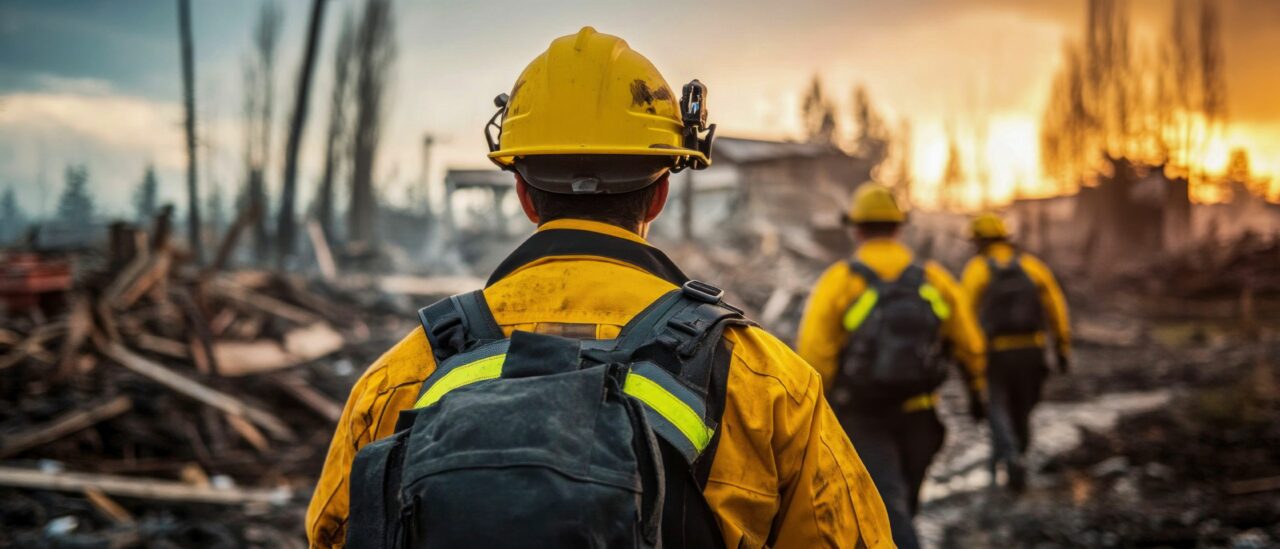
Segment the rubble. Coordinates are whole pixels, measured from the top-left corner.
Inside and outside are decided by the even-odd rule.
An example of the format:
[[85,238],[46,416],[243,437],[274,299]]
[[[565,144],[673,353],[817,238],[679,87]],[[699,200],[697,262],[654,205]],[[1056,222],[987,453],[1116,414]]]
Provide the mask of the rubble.
[[[377,289],[378,280],[347,282],[254,271],[228,272],[215,265],[200,270],[189,263],[184,251],[169,243],[169,214],[165,211],[150,232],[114,225],[106,252],[70,258],[78,268],[61,301],[23,301],[0,318],[0,478],[0,545],[187,546],[302,546],[302,514],[357,368],[412,329],[414,316],[400,307],[369,308],[367,300],[395,301]],[[40,259],[24,251],[0,263],[28,267]],[[429,279],[418,280],[413,292],[425,298],[432,294]],[[436,296],[454,291],[448,283]]]
[[1185,298],[1233,297],[1247,295],[1280,295],[1280,235],[1265,236],[1246,231],[1238,237],[1225,243],[1214,240],[1207,240],[1185,250],[1168,254],[1159,260],[1153,262],[1144,270],[1132,274],[1129,278],[1130,286],[1146,289],[1153,293]]

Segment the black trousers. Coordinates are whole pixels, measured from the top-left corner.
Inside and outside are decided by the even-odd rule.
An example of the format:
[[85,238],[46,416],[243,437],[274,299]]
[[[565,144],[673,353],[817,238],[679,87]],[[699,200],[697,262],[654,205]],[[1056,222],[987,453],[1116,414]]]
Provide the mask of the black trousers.
[[919,493],[929,465],[944,443],[945,429],[933,409],[910,412],[892,410],[881,413],[854,413],[842,414],[841,421],[857,452],[872,478],[885,504],[894,540],[897,546],[904,549],[918,548],[920,544],[912,520],[919,508]]
[[993,442],[992,464],[1019,460],[1026,453],[1031,438],[1030,415],[1035,405],[1039,402],[1044,381],[1048,371],[1043,349],[1036,347],[990,352],[988,362],[989,419]]

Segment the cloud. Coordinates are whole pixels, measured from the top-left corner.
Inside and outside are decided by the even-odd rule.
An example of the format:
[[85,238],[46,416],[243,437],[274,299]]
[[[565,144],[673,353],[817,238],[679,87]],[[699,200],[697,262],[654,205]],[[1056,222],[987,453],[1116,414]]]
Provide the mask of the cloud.
[[[124,96],[59,92],[22,93],[0,96],[0,133],[41,136],[58,139],[88,139],[108,149],[144,151],[152,155],[156,163],[163,167],[179,166],[183,162],[180,130],[181,110],[179,105]],[[89,89],[102,92],[108,89],[92,79],[57,79],[65,89]]]

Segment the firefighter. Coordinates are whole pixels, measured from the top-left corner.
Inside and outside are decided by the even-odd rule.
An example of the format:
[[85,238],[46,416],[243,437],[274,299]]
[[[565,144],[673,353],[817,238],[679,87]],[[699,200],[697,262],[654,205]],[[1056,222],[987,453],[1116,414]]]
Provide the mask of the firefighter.
[[1062,292],[1051,270],[1040,260],[1014,246],[1004,221],[994,214],[984,213],[973,218],[969,231],[977,252],[964,269],[961,282],[971,297],[987,339],[989,392],[989,418],[992,434],[992,483],[997,483],[999,469],[1004,469],[1007,487],[1015,492],[1024,489],[1026,481],[1025,455],[1031,439],[1030,413],[1040,398],[1043,383],[1048,371],[1046,351],[1051,336],[1058,370],[1065,374],[1070,366],[1071,340],[1067,306]]
[[970,414],[978,421],[984,414],[985,355],[983,338],[962,288],[943,267],[931,261],[921,261],[897,238],[908,218],[888,187],[868,182],[855,191],[846,219],[852,225],[858,246],[852,258],[832,265],[820,278],[808,302],[797,339],[798,352],[820,373],[833,408],[870,472],[888,510],[894,541],[901,547],[918,547],[920,543],[911,521],[919,507],[919,493],[928,466],[943,444],[945,430],[936,413],[937,392],[952,358],[960,364],[969,389]]
[[[386,500],[364,496],[383,487],[352,474],[353,464],[397,435],[397,418],[435,409],[443,413],[475,396],[502,385],[484,380],[507,377],[504,362],[522,364],[524,380],[556,358],[586,361],[588,341],[603,349],[652,304],[675,293],[722,318],[742,318],[720,302],[718,289],[691,281],[644,236],[666,202],[671,171],[705,167],[710,161],[712,127],[705,124],[705,87],[696,81],[673,91],[653,65],[619,38],[587,28],[556,40],[524,70],[486,128],[491,160],[512,173],[520,204],[537,231],[496,269],[480,294],[469,294],[469,308],[488,321],[438,322],[435,305],[419,313],[432,330],[416,329],[376,361],[356,383],[347,402],[307,514],[307,533],[313,547],[336,547],[355,538],[363,546],[376,546],[348,520],[382,506]],[[738,321],[715,336],[714,346],[673,347],[669,344],[716,324],[698,321],[679,334],[665,324],[644,327],[669,334],[672,341],[642,341],[657,365],[712,354],[699,381],[709,390],[705,395],[660,380],[689,373],[646,370],[655,382],[633,377],[645,364],[632,365],[626,383],[596,391],[597,398],[621,391],[638,399],[662,448],[662,476],[650,470],[640,480],[666,479],[659,540],[664,547],[888,547],[892,543],[884,508],[869,476],[826,401],[821,377],[778,339],[759,328]],[[540,507],[520,503],[564,497],[555,491],[489,486],[489,479],[516,473],[500,467],[471,477],[486,488],[464,485],[422,502],[416,512],[454,517],[433,531],[416,522],[401,531],[411,539],[474,539],[479,546],[592,546],[586,536],[651,514],[607,513],[607,521],[587,518],[605,512],[574,499]],[[553,430],[540,425],[544,410],[536,404],[486,422],[466,421],[467,428],[490,439],[502,428],[516,434],[521,447],[545,443],[530,432],[562,436],[567,428],[590,427],[593,423],[561,423]],[[486,329],[507,351],[432,377],[454,359],[440,348],[466,342],[444,334]],[[563,486],[575,477],[583,482],[568,488],[635,489],[640,487],[589,468],[537,478]],[[535,461],[589,456],[559,446],[526,458]],[[528,352],[530,340],[559,349],[582,345],[581,353]],[[445,455],[452,467],[468,467],[465,451]],[[625,446],[595,459],[616,461],[634,450]],[[545,409],[562,408],[578,394],[548,400]],[[463,512],[478,505],[493,505],[494,514]],[[606,439],[638,433],[628,426],[625,432],[597,433]],[[634,541],[653,542],[646,527]],[[559,542],[543,545],[538,540],[560,535]],[[622,366],[606,360],[592,368]],[[604,442],[575,440],[574,447]],[[434,420],[419,414],[413,424]],[[707,408],[699,414],[686,403]],[[647,489],[632,500],[649,498]],[[399,495],[391,503],[409,504]]]

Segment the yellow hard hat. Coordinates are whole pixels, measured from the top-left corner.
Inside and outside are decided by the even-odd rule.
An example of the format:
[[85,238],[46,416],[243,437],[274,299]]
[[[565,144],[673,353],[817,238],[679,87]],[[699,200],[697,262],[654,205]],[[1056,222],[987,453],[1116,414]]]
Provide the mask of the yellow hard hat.
[[974,217],[971,222],[970,227],[971,237],[976,240],[989,239],[1004,239],[1009,237],[1010,235],[1004,222],[1000,217],[993,213],[983,213]]
[[883,185],[875,183],[865,183],[857,188],[853,195],[847,216],[848,220],[854,223],[902,223],[906,221],[906,213],[899,205],[891,189]]
[[[685,86],[679,103],[668,83],[648,59],[631,49],[623,39],[584,27],[576,34],[556,38],[544,53],[535,58],[518,77],[509,96],[501,95],[494,101],[500,109],[484,132],[490,144],[489,158],[504,169],[512,169],[517,160],[546,156],[608,155],[649,158],[646,165],[658,164],[661,170],[700,169],[710,163],[710,147],[715,125],[706,126],[705,87],[696,80]],[[544,189],[554,192],[622,192],[605,180],[600,187]],[[490,127],[499,128],[496,140],[491,134]],[[606,159],[588,160],[588,164],[597,165]]]

